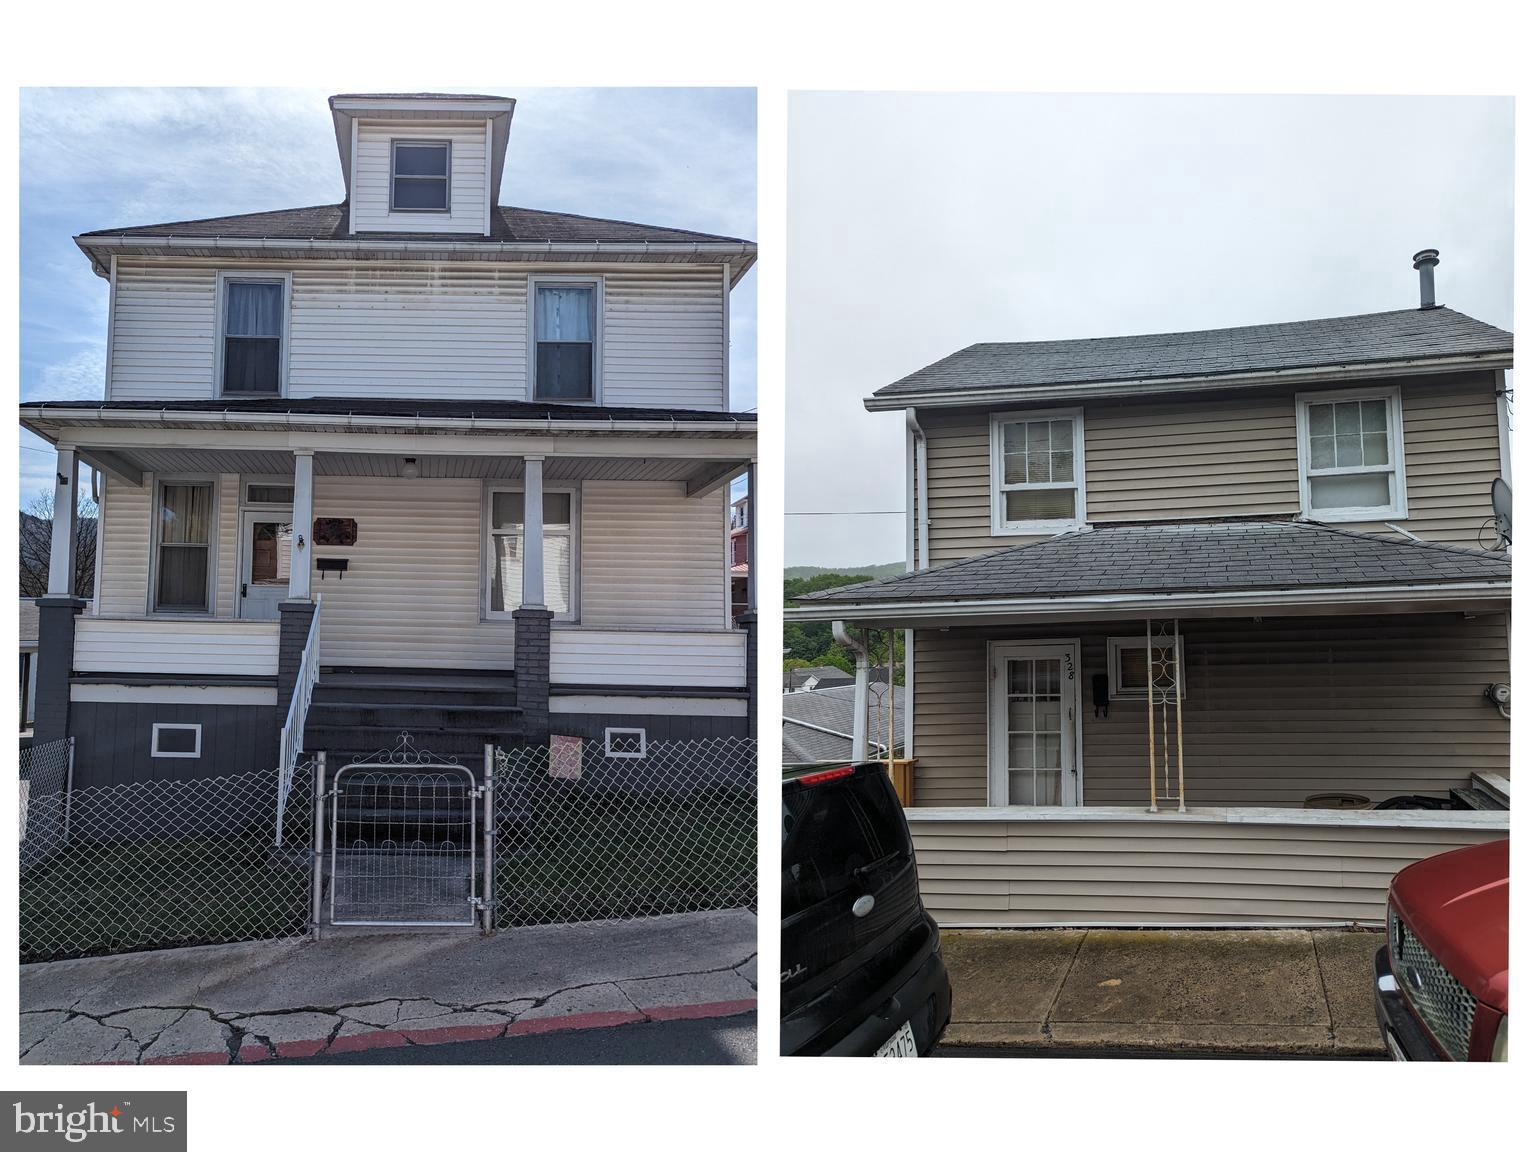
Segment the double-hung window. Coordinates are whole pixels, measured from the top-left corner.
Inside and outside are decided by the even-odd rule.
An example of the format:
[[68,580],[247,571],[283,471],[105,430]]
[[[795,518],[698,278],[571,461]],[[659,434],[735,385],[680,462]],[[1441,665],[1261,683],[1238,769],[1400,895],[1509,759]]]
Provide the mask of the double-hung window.
[[1083,524],[1085,517],[1082,414],[1081,409],[994,416],[991,422],[992,526],[993,534],[1056,533]]
[[[487,612],[491,617],[507,616],[521,605],[524,585],[523,566],[525,551],[524,522],[524,493],[519,489],[495,488],[490,491],[487,520],[488,544]],[[572,621],[575,617],[576,551],[576,492],[545,490],[543,535],[544,607],[553,612],[555,620]]]
[[534,282],[534,330],[533,399],[561,402],[588,402],[597,400],[596,378],[598,335],[598,287],[595,283]]
[[1304,515],[1324,521],[1358,521],[1405,517],[1406,506],[1399,393],[1395,389],[1363,392],[1319,393],[1297,396],[1301,504]]
[[155,609],[161,611],[205,613],[211,611],[212,555],[214,492],[212,483],[163,482],[158,486],[156,540]]
[[391,182],[390,211],[429,212],[448,212],[450,207],[450,175],[451,147],[447,141],[416,141],[394,140],[391,151]]
[[280,394],[282,379],[286,281],[281,279],[245,279],[223,278],[221,392],[227,396],[276,396]]
[[[1107,640],[1107,659],[1111,699],[1129,699],[1145,701],[1148,695],[1149,655],[1147,638],[1143,636],[1112,637]],[[1153,659],[1159,677],[1154,685],[1161,695],[1172,690],[1172,678],[1176,674],[1180,698],[1185,695],[1184,658],[1184,638],[1179,636],[1176,653],[1173,637],[1155,636],[1151,640]]]

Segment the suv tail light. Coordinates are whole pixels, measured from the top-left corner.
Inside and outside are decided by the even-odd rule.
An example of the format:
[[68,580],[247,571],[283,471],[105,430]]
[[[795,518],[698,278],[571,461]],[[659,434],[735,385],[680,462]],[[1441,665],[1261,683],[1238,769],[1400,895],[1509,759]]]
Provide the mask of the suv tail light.
[[834,769],[810,774],[798,778],[798,783],[808,786],[819,784],[851,776],[855,770],[854,766],[850,765]]

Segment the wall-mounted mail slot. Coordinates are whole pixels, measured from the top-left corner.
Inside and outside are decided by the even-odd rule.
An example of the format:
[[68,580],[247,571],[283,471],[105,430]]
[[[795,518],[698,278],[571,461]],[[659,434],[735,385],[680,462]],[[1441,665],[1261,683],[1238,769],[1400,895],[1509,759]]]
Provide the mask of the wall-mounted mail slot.
[[345,558],[317,557],[315,562],[318,570],[321,574],[322,580],[331,572],[336,572],[339,578],[344,578],[344,573],[348,570],[349,560]]
[[316,518],[313,527],[313,538],[316,545],[329,546],[353,546],[357,538],[357,524],[354,518]]

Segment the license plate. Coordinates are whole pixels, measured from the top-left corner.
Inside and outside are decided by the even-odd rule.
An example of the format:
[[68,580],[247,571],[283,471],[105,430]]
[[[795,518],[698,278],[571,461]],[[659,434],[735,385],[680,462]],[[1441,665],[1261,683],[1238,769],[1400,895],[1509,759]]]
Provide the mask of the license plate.
[[1386,1044],[1390,1058],[1395,1061],[1408,1061],[1408,1056],[1394,1036],[1390,1031],[1385,1034]]
[[876,1052],[876,1057],[910,1057],[914,1058],[918,1056],[914,1034],[909,1022],[903,1022],[899,1030],[886,1041]]

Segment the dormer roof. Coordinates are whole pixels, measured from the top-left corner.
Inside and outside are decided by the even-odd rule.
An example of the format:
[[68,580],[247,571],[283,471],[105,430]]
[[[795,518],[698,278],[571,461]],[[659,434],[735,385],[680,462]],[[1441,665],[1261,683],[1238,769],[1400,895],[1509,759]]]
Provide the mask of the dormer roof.
[[343,93],[329,98],[347,198],[351,200],[353,125],[357,120],[376,120],[392,122],[419,121],[489,121],[491,126],[490,199],[493,206],[497,201],[511,122],[517,101],[509,97],[478,94],[412,93]]

